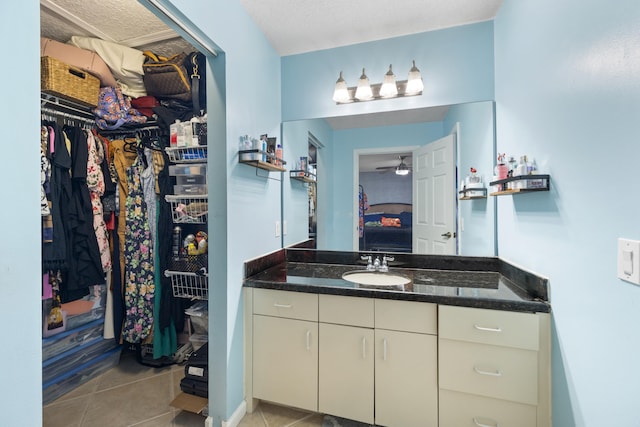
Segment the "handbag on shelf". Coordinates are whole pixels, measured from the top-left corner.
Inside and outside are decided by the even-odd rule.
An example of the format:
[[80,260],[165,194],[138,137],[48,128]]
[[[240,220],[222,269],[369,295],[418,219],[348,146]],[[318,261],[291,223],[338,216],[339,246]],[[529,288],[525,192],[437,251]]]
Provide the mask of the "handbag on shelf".
[[182,53],[168,57],[159,56],[149,51],[144,51],[146,59],[143,65],[145,86],[148,94],[156,97],[161,101],[171,101],[182,104],[183,106],[192,110],[194,116],[200,116],[206,109],[206,84],[204,72],[206,61],[204,55],[198,52]]
[[170,98],[185,101],[191,101],[191,86],[189,76],[184,64],[187,54],[183,53],[178,54],[168,57],[158,56],[149,51],[144,51],[146,59],[143,65],[144,74],[143,79],[148,94],[160,99]]

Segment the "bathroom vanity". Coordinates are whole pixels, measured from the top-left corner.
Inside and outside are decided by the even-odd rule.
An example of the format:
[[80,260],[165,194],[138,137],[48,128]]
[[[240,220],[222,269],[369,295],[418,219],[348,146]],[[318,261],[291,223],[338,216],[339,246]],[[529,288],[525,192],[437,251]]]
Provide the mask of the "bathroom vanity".
[[516,426],[531,427],[551,426],[550,389],[550,307],[547,296],[547,280],[509,264],[498,258],[426,256],[396,253],[387,274],[401,275],[410,279],[406,285],[363,285],[342,279],[344,274],[356,270],[367,271],[358,253],[293,250],[283,250],[245,264],[246,276],[244,286],[246,365],[246,395],[249,412],[261,400],[384,426]]

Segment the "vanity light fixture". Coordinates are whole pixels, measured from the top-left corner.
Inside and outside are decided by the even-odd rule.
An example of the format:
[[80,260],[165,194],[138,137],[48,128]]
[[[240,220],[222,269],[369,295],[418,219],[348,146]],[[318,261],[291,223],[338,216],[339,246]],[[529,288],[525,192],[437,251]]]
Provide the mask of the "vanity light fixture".
[[424,88],[420,70],[416,67],[414,59],[413,64],[410,70],[408,80],[396,81],[391,64],[384,78],[383,83],[370,84],[364,68],[356,87],[348,87],[341,71],[334,90],[333,99],[337,104],[344,104],[349,103],[409,96],[421,95]]

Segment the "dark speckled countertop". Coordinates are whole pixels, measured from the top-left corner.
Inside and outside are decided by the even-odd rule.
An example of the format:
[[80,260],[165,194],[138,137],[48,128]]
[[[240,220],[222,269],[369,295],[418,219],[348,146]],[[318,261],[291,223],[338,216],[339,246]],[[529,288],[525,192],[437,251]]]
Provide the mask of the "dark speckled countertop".
[[499,258],[428,256],[405,254],[394,254],[395,260],[390,266],[389,273],[397,273],[407,277],[412,281],[405,286],[374,287],[361,285],[342,279],[343,273],[356,270],[366,271],[358,253],[302,250],[283,250],[245,263],[245,286],[251,287],[326,294],[428,302],[442,304],[514,311],[537,312],[551,312],[547,296],[547,280],[509,264]]

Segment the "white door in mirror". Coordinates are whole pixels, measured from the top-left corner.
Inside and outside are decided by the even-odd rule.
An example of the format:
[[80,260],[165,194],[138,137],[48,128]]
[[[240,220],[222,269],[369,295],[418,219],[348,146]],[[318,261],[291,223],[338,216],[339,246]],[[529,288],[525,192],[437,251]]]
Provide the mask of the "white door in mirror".
[[618,238],[618,254],[617,258],[618,268],[618,278],[635,284],[640,285],[640,241]]

